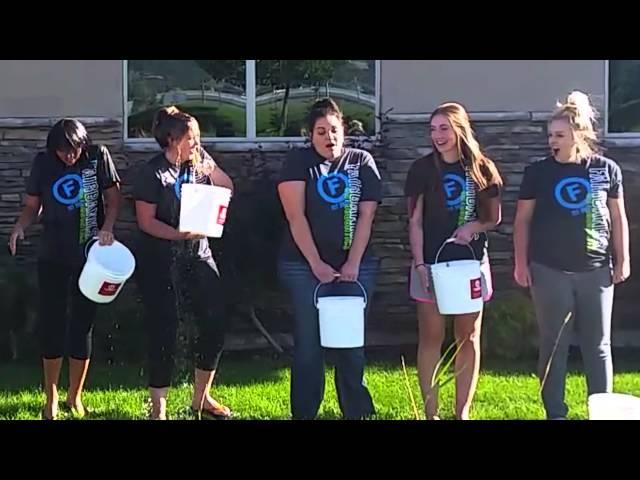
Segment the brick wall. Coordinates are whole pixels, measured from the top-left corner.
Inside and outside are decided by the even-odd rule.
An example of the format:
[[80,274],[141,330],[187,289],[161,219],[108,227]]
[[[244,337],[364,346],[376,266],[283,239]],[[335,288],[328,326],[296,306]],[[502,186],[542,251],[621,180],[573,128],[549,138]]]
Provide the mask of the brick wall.
[[[410,258],[403,186],[407,170],[413,161],[430,150],[427,139],[427,116],[409,116],[395,115],[384,120],[380,144],[371,148],[384,180],[384,199],[378,213],[372,243],[383,261],[372,311],[369,340],[373,343],[394,343],[415,338],[415,311],[407,296],[407,271]],[[503,223],[490,237],[490,252],[497,296],[515,287],[511,279],[512,261],[512,228],[517,192],[524,168],[529,163],[547,154],[545,126],[547,115],[533,112],[511,112],[507,113],[480,113],[472,116],[479,139],[485,150],[497,163],[506,181],[506,189],[503,202]],[[26,180],[35,151],[43,147],[48,129],[53,123],[53,119],[0,119],[0,236],[7,238],[20,210]],[[206,146],[235,181],[237,192],[236,198],[245,198],[244,208],[249,208],[253,193],[258,189],[268,193],[255,202],[276,202],[274,180],[290,145],[256,145],[248,150],[223,144]],[[154,145],[127,147],[122,142],[122,125],[118,119],[83,118],[95,143],[104,143],[110,149],[123,179],[123,192],[127,201],[118,221],[116,233],[125,244],[132,241],[136,227],[130,195],[132,179],[138,165],[157,151]],[[605,144],[608,154],[621,164],[625,178],[626,200],[632,228],[632,261],[638,256],[640,215],[630,206],[638,204],[640,193],[640,145]],[[274,315],[264,314],[269,331],[286,332],[290,331],[287,301],[273,281],[264,286],[263,308]],[[640,278],[638,261],[634,261],[631,269],[636,273],[629,282],[617,290],[614,326],[621,328],[634,327],[634,297],[639,291]],[[26,241],[21,245],[20,255],[28,264],[33,258],[39,227],[28,230]],[[233,324],[237,344],[247,343],[245,337],[252,328],[246,320]],[[245,231],[249,235],[260,236],[258,227]],[[3,248],[0,261],[9,261],[7,250]],[[134,295],[136,289],[131,287],[122,293]]]

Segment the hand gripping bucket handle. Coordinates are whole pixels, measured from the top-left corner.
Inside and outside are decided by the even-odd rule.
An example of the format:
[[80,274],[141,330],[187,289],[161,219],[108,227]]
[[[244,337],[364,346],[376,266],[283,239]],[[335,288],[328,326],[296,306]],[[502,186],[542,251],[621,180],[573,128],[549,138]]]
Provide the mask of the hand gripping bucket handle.
[[[438,263],[439,255],[440,257],[441,252],[447,244],[455,242],[455,238],[450,238],[446,240],[445,240],[439,249],[436,255],[434,263]],[[464,245],[471,251],[474,260],[477,260],[475,253],[472,247],[468,244]]]
[[[315,289],[314,294],[314,304],[318,309],[318,292],[320,288],[324,285],[329,285],[331,284],[327,284],[319,283]],[[364,306],[366,307],[368,300],[366,291],[362,285],[357,279],[354,283],[355,283],[359,286],[362,291],[364,299]]]

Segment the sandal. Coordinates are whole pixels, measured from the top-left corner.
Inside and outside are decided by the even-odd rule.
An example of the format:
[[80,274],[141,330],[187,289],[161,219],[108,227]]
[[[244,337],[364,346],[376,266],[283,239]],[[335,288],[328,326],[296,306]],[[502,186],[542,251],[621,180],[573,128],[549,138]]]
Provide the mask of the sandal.
[[216,403],[215,407],[210,409],[204,408],[201,410],[191,407],[191,411],[194,416],[198,419],[209,420],[226,420],[232,418],[233,414],[229,408],[223,405]]

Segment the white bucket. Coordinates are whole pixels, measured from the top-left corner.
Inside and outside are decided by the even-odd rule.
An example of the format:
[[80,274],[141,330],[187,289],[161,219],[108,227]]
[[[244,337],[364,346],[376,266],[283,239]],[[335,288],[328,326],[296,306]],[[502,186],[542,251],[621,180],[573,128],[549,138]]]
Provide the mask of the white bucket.
[[318,298],[318,291],[323,284],[317,286],[314,293],[314,301],[319,313],[320,344],[326,348],[356,348],[364,346],[365,308],[367,304],[367,296],[366,291],[360,283],[356,281],[365,296],[330,296]]
[[447,244],[453,242],[453,239],[447,239],[437,252],[435,262],[430,268],[432,281],[438,310],[443,315],[456,315],[479,312],[482,308],[483,302],[480,262],[476,259],[472,248],[467,245],[474,255],[474,260],[458,260],[438,263],[440,253]]
[[589,420],[640,420],[640,398],[631,395],[615,393],[598,393],[589,396],[588,401]]
[[125,282],[130,278],[135,268],[135,258],[128,248],[118,241],[114,241],[112,245],[99,245],[98,242],[94,242],[87,255],[86,251],[91,242],[85,248],[86,261],[78,281],[80,291],[88,298],[97,303],[110,303],[116,298]]
[[183,183],[181,187],[181,203],[179,225],[179,231],[192,233],[217,238],[222,237],[227,211],[231,197],[231,190],[223,187],[203,184]]

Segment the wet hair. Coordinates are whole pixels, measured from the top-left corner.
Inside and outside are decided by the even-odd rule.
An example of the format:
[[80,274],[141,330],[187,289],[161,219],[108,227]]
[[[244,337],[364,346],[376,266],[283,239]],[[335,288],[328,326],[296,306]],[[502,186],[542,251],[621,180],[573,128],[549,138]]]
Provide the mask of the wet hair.
[[307,117],[306,124],[307,131],[309,135],[312,135],[313,130],[317,121],[320,119],[330,115],[334,115],[339,119],[342,124],[343,120],[343,113],[337,104],[331,98],[325,98],[317,101],[313,104]]
[[47,136],[46,143],[46,149],[50,154],[55,155],[57,151],[66,153],[79,148],[85,151],[89,146],[91,142],[86,129],[84,125],[77,120],[69,118],[65,118],[58,121],[50,130]]
[[195,119],[190,115],[181,111],[176,106],[162,107],[154,117],[152,127],[152,133],[159,146],[164,149],[168,148],[172,140],[174,141],[182,139],[188,133],[191,122]]
[[567,121],[573,133],[576,144],[578,159],[582,159],[587,158],[599,152],[598,142],[596,129],[598,113],[592,105],[587,94],[577,90],[570,93],[564,102],[557,102],[556,108],[553,112],[549,123],[555,120],[563,120]]

